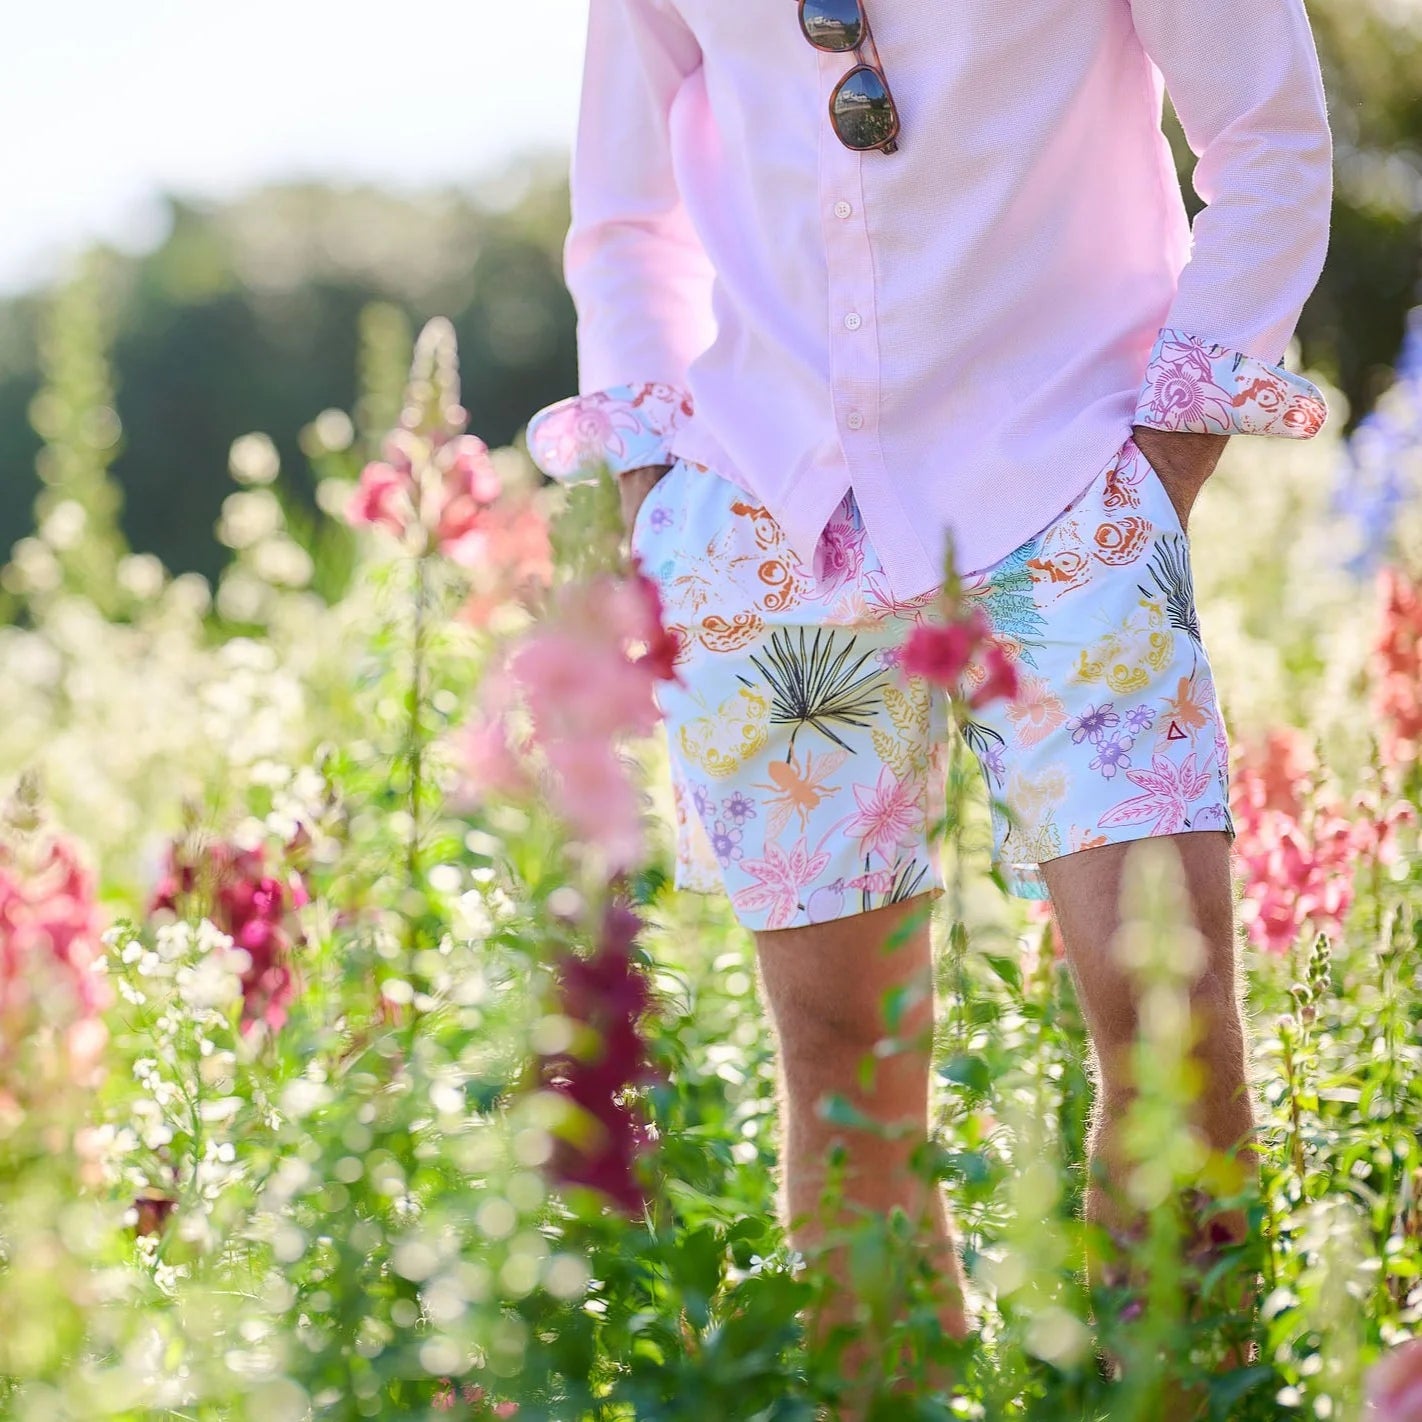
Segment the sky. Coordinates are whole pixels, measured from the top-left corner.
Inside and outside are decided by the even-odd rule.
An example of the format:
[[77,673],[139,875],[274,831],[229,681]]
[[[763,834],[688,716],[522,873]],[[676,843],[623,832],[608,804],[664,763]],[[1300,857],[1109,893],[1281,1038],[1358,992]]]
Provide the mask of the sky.
[[137,251],[162,239],[162,193],[223,198],[280,179],[370,180],[399,189],[467,181],[495,172],[522,148],[567,148],[576,116],[586,0],[303,0],[67,0],[63,5],[6,5],[4,54],[0,56],[0,188],[8,197],[0,229],[0,293],[48,281],[71,252],[98,237]]

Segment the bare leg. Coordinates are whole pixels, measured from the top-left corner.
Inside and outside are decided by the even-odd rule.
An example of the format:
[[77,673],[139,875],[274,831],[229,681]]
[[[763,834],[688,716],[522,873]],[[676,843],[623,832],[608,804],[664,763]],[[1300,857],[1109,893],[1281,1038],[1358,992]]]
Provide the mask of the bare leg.
[[[1117,1129],[1132,1098],[1131,1049],[1136,1036],[1138,1003],[1131,979],[1109,950],[1120,919],[1120,886],[1128,844],[1095,848],[1052,860],[1042,866],[1096,1056],[1099,1076],[1089,1145],[1091,1166],[1086,1205],[1087,1220],[1126,1233],[1135,1223],[1119,1192],[1123,1169]],[[1246,1079],[1244,1029],[1239,1000],[1228,839],[1223,833],[1199,831],[1168,837],[1181,856],[1190,908],[1205,949],[1205,967],[1189,992],[1199,1038],[1194,1054],[1202,1069],[1201,1090],[1195,1104],[1195,1123],[1210,1147],[1238,1165],[1234,1188],[1240,1188],[1258,1171],[1252,1141],[1253,1112]],[[1246,1224],[1242,1210],[1216,1215],[1211,1223],[1228,1239],[1242,1239]]]
[[[924,902],[919,899],[822,924],[760,933],[756,938],[761,975],[778,1037],[783,1098],[783,1211],[796,1248],[811,1254],[825,1234],[818,1203],[826,1181],[826,1154],[837,1142],[847,1149],[843,1223],[852,1222],[861,1206],[883,1217],[897,1205],[928,1231],[925,1246],[947,1283],[940,1316],[946,1333],[962,1338],[968,1330],[961,1300],[962,1281],[943,1198],[909,1167],[910,1157],[927,1139],[933,998],[929,934],[926,920],[889,952],[883,946]],[[861,1083],[861,1065],[887,1033],[881,1012],[885,992],[904,984],[918,989],[919,997],[906,1012],[896,1034],[905,1048],[875,1063],[867,1090]],[[832,1125],[819,1117],[818,1104],[828,1095],[841,1095],[881,1127],[902,1130],[891,1138]],[[825,1258],[832,1275],[845,1285],[815,1326],[821,1332],[854,1318],[845,1260],[831,1251]],[[846,1354],[846,1370],[863,1365],[865,1349]]]

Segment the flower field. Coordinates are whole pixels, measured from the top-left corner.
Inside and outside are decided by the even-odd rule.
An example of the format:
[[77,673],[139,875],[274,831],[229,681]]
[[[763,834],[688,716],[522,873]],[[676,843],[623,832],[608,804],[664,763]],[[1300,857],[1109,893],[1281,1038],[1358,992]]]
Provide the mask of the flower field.
[[[319,412],[302,435],[320,508],[304,508],[264,435],[238,440],[219,533],[233,554],[216,587],[123,546],[108,466],[121,433],[104,357],[76,288],[54,310],[35,422],[46,442],[36,526],[0,579],[0,1416],[23,1422],[318,1418],[811,1419],[834,1412],[838,1339],[809,1346],[802,1318],[829,1284],[793,1255],[776,1220],[776,1075],[751,944],[722,901],[670,890],[669,789],[655,733],[655,687],[675,669],[654,586],[623,562],[614,489],[542,487],[520,449],[488,450],[464,425],[452,332],[436,321],[411,346],[382,322],[358,410]],[[1192,1385],[1213,1419],[1422,1417],[1422,924],[1422,327],[1416,327],[1394,387],[1346,444],[1342,406],[1314,441],[1236,440],[1190,523],[1202,623],[1233,736],[1240,911],[1262,1166],[1251,1241],[1236,1247],[1184,1224],[1204,1157],[1191,1127],[1178,891],[1165,864],[1143,860],[1130,891],[1128,939],[1147,992],[1130,1126],[1131,1190],[1150,1227],[1129,1245],[1145,1291],[1087,1289],[1080,1213],[1091,1074],[1080,1015],[1049,924],[990,881],[986,808],[956,757],[940,933],[935,1146],[920,1168],[945,1184],[961,1237],[975,1329],[964,1343],[940,1335],[928,1268],[901,1218],[863,1220],[850,1255],[879,1351],[874,1418],[1153,1419]]]

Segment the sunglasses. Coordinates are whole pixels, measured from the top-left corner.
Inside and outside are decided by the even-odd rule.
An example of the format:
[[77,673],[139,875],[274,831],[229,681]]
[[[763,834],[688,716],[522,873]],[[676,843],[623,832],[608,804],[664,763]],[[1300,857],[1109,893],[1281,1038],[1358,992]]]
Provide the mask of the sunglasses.
[[[807,41],[818,50],[829,53],[854,53],[859,62],[844,76],[831,95],[829,106],[831,123],[837,137],[849,150],[895,152],[900,120],[878,57],[863,0],[798,0],[799,22]],[[867,61],[861,51],[867,45],[873,61]]]

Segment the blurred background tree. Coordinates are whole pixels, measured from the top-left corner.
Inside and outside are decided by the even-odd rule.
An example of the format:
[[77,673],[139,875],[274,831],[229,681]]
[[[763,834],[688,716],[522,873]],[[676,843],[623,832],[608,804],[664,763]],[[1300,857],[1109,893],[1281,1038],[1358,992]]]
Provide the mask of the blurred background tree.
[[[561,160],[529,160],[480,188],[405,198],[369,189],[286,186],[267,189],[225,206],[200,206],[172,198],[169,236],[149,254],[106,261],[113,372],[124,439],[112,466],[123,488],[122,533],[131,547],[157,554],[170,568],[215,576],[228,555],[211,531],[230,485],[226,471],[230,442],[253,429],[269,432],[301,496],[300,430],[324,408],[351,409],[359,386],[360,314],[371,302],[391,302],[417,324],[432,314],[447,314],[457,327],[473,428],[494,444],[508,442],[538,407],[571,392],[575,384],[574,313],[561,279],[561,244],[568,217],[565,168]],[[1409,309],[1422,298],[1422,6],[1415,0],[1313,0],[1309,5],[1325,70],[1337,151],[1337,186],[1332,245],[1324,275],[1299,324],[1304,362],[1337,383],[1350,400],[1349,424],[1356,423],[1388,385]],[[29,413],[41,380],[38,351],[48,295],[39,292],[0,305],[0,550],[33,529],[38,441]],[[1175,128],[1174,140],[1192,211],[1197,205],[1187,179],[1194,160]]]

